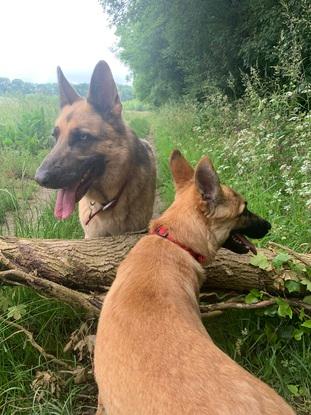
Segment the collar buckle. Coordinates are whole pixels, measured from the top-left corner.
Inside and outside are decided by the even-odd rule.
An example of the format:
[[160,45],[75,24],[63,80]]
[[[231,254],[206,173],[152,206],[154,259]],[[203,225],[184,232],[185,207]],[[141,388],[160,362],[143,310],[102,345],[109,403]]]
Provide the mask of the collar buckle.
[[160,227],[156,228],[155,233],[164,238],[167,238],[169,234],[169,233],[168,229],[162,226],[158,226]]

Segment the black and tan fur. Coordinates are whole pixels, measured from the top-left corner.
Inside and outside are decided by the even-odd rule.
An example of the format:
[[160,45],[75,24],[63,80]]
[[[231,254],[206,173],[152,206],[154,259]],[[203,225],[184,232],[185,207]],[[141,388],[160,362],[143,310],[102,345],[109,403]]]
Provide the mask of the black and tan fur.
[[215,345],[201,322],[198,300],[199,288],[202,281],[203,268],[187,251],[175,243],[152,233],[162,225],[177,242],[204,256],[207,263],[212,261],[218,249],[224,245],[236,252],[247,252],[256,248],[243,235],[260,238],[270,230],[270,223],[248,211],[245,200],[229,187],[221,185],[211,163],[207,157],[203,158],[194,171],[179,152],[175,151],[170,161],[176,189],[175,201],[162,216],[152,222],[150,228],[151,234],[142,238],[120,265],[116,278],[105,300],[98,325],[95,350],[95,374],[99,390],[99,403],[97,415],[103,415],[104,408],[108,415],[294,415],[294,411],[272,389],[238,365]]
[[[138,139],[122,119],[122,107],[110,69],[106,62],[100,61],[96,66],[93,73],[87,99],[82,99],[67,81],[59,67],[58,77],[61,111],[54,128],[55,145],[38,169],[35,177],[38,183],[45,187],[56,189],[69,189],[84,180],[80,193],[86,191],[79,203],[79,216],[86,238],[114,235],[142,229],[146,227],[152,215],[155,190],[155,179],[156,175],[154,155],[149,144],[145,141]],[[118,202],[111,208],[100,212],[87,224],[89,216],[115,197]],[[76,199],[79,199],[82,194],[77,194]]]

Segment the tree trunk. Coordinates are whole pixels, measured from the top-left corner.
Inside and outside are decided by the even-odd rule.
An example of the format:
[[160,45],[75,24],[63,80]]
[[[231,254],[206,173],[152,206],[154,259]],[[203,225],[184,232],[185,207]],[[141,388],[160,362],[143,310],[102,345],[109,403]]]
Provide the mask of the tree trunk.
[[[118,265],[134,245],[143,235],[138,233],[90,240],[49,240],[21,239],[10,237],[0,237],[0,281],[6,285],[22,285],[31,287],[44,294],[84,308],[94,315],[98,315],[103,296],[113,282]],[[251,255],[238,255],[227,250],[221,249],[213,263],[206,267],[206,280],[202,288],[202,292],[216,290],[242,292],[255,288],[272,293],[279,293],[283,291],[285,279],[289,279],[293,277],[289,272],[272,269],[268,271],[253,266],[249,263]],[[293,253],[302,263],[311,264],[311,255]],[[260,249],[259,252],[264,254],[270,263],[276,252],[272,249]]]

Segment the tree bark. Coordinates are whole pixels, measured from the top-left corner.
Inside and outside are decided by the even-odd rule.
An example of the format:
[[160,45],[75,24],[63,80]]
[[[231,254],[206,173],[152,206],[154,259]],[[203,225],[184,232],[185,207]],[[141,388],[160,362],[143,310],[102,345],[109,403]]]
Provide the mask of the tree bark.
[[[31,287],[44,294],[81,307],[94,315],[98,315],[102,300],[113,281],[119,264],[129,251],[143,235],[139,234],[128,234],[115,237],[111,237],[89,240],[48,240],[22,239],[10,237],[0,237],[0,283],[7,285],[22,285]],[[255,288],[272,293],[279,293],[283,291],[284,285],[284,280],[294,278],[290,271],[263,270],[250,264],[251,255],[238,255],[227,250],[221,249],[212,263],[206,267],[206,280],[202,288],[203,293],[208,291],[215,290],[242,292]],[[271,261],[275,255],[274,248],[258,250]],[[300,261],[309,264],[311,263],[311,255],[294,253]]]

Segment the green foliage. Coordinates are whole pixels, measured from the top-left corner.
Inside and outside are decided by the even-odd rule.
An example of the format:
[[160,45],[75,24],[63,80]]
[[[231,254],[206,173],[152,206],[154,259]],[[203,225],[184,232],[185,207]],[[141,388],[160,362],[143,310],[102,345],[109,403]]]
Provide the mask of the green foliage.
[[[66,382],[62,382],[56,376],[48,391],[43,386],[35,391],[32,386],[35,377],[40,375],[40,372],[57,373],[59,367],[50,360],[45,360],[38,351],[34,349],[23,332],[10,325],[10,321],[16,322],[23,327],[33,333],[34,340],[48,352],[65,361],[75,364],[74,357],[69,353],[65,353],[63,349],[72,331],[79,327],[84,318],[83,314],[77,310],[53,300],[45,299],[36,294],[31,290],[23,288],[2,288],[0,294],[0,303],[3,304],[1,300],[5,298],[9,300],[10,305],[5,312],[1,313],[0,326],[0,343],[1,347],[0,360],[0,413],[4,415],[23,414],[44,415],[53,413],[60,415],[78,413],[76,405],[79,400],[79,395],[85,390],[85,386],[76,386],[70,376]],[[84,405],[80,402],[79,407],[83,414]],[[93,411],[96,404],[94,400]]]
[[307,320],[300,325],[303,327],[305,327],[311,329],[311,320],[309,320],[311,319]]
[[52,97],[35,96],[37,97],[12,98],[0,97],[0,213],[0,226],[3,222],[8,211],[16,212],[23,209],[27,201],[31,198],[36,186],[32,178],[50,143],[50,132],[58,110],[57,99]]
[[150,124],[147,118],[145,113],[138,112],[134,111],[127,111],[125,115],[125,118],[129,126],[130,126],[137,136],[142,138],[148,136],[150,129]]
[[134,99],[134,94],[133,87],[130,85],[119,85],[121,84],[117,85],[119,95],[120,95],[121,102],[126,102]]
[[[231,310],[216,319],[209,319],[205,321],[209,333],[218,346],[224,350],[240,364],[273,387],[293,405],[299,415],[309,415],[311,406],[311,378],[309,369],[311,364],[311,346],[310,337],[302,336],[300,342],[292,339],[297,316],[293,316],[292,321],[289,317],[281,318],[276,314],[272,315],[265,315],[263,310],[248,312]],[[298,388],[291,389],[290,385],[294,385]],[[297,389],[299,396],[294,393]]]
[[275,268],[280,268],[286,263],[290,260],[290,256],[286,253],[278,253],[273,259],[272,263]]
[[293,280],[287,280],[289,281],[285,281],[285,286],[288,291],[290,294],[296,292],[300,292],[301,286],[302,285],[298,282]]
[[42,96],[37,97],[14,98],[8,98],[0,97],[0,148],[2,152],[7,148],[29,153],[30,154],[38,154],[39,151],[48,147],[50,143],[49,139],[54,119],[58,110],[58,105],[56,97],[46,98]]
[[252,289],[245,297],[245,303],[248,304],[252,304],[256,303],[262,299],[263,295],[260,291],[256,289]]
[[278,308],[277,312],[280,317],[284,317],[288,316],[292,320],[293,312],[289,304],[284,299],[280,298],[279,297],[276,301],[277,305],[278,303]]
[[310,189],[311,155],[310,113],[297,113],[294,106],[284,99],[283,93],[269,97],[259,97],[254,88],[250,83],[247,96],[235,104],[229,103],[224,95],[217,93],[208,97],[204,104],[199,105],[189,101],[178,105],[165,105],[152,118],[152,129],[154,133],[159,157],[159,171],[161,178],[161,189],[164,199],[168,202],[173,201],[173,187],[170,181],[170,174],[167,163],[172,148],[179,148],[194,165],[205,153],[212,158],[222,181],[235,188],[246,197],[251,210],[269,219],[273,226],[268,239],[291,247],[295,250],[307,251],[311,243],[311,217],[310,213],[311,199]]
[[[258,255],[252,258],[250,262],[253,265],[266,270],[272,269],[272,265],[281,274],[286,273],[288,270],[295,271],[296,275],[291,275],[291,278],[297,278],[285,280],[284,287],[289,294],[296,292],[297,293],[306,293],[311,292],[311,280],[308,279],[308,271],[304,264],[302,265],[286,253],[280,252],[272,260],[270,264],[266,256],[262,255],[262,258],[258,259]],[[277,315],[282,318],[288,318],[293,321],[290,327],[289,333],[295,340],[300,341],[304,335],[309,336],[311,332],[307,329],[311,329],[310,311],[308,306],[310,302],[309,296],[305,296],[302,302],[300,302],[300,310],[293,309],[287,299],[279,297],[275,298],[275,303],[271,307],[264,310],[264,315],[269,316],[273,316]],[[246,296],[244,301],[248,304],[253,304],[258,302],[261,300],[271,299],[266,293],[253,289]],[[305,313],[304,307],[307,307],[308,313]],[[293,319],[294,310],[296,314],[296,318]]]
[[243,81],[243,74],[250,75],[252,68],[256,68],[260,77],[264,78],[271,92],[291,82],[295,83],[296,91],[303,101],[308,100],[308,89],[306,85],[311,81],[311,6],[308,0],[297,1],[293,0],[243,0],[239,1],[221,0],[195,0],[191,2],[184,0],[159,1],[139,0],[130,2],[123,0],[101,0],[102,5],[110,15],[112,21],[117,27],[117,33],[120,37],[120,56],[130,66],[134,74],[134,84],[139,98],[151,102],[156,105],[187,95],[195,96],[201,99],[212,90],[215,86],[232,97],[241,96],[245,88]]
[[287,387],[291,394],[296,398],[303,397],[306,393],[305,389],[303,387],[299,387],[299,385],[296,385],[288,384]]
[[271,269],[271,265],[265,255],[261,253],[260,253],[255,256],[254,256],[250,259],[250,263],[251,265],[259,267],[260,269],[267,270]]
[[12,318],[15,320],[20,320],[27,312],[26,305],[22,304],[18,304],[20,305],[15,305],[8,308],[7,318]]
[[149,111],[153,109],[152,106],[135,98],[136,99],[133,99],[123,102],[123,108],[126,112],[126,115],[128,111]]

